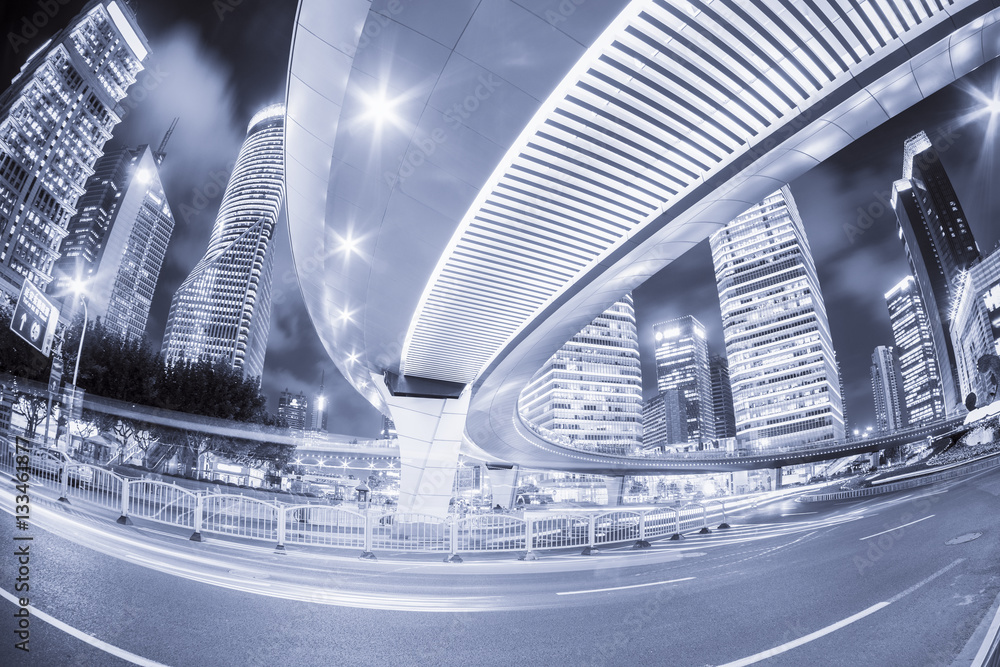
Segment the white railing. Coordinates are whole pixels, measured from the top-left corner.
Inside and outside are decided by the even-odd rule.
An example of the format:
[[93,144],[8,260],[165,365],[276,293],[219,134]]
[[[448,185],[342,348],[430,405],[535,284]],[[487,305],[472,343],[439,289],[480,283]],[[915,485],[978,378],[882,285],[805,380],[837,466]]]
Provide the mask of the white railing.
[[279,517],[284,515],[284,506],[248,497],[225,494],[207,494],[199,497],[202,509],[201,518],[201,530],[239,537],[279,542]]
[[283,508],[285,529],[284,538],[285,543],[364,549],[367,527],[365,514],[351,510],[335,507],[308,505],[296,505]]
[[371,533],[371,548],[389,551],[420,552],[447,552],[451,550],[452,520],[428,515],[399,513],[378,515],[369,513],[368,529]]
[[454,522],[455,540],[455,552],[474,552],[509,551],[513,550],[522,551],[527,550],[527,523],[525,519],[501,514],[496,515],[484,514],[459,519]]
[[187,528],[195,529],[195,515],[198,509],[199,496],[181,487],[171,484],[149,480],[128,480],[125,488],[122,516],[139,518]]
[[111,508],[121,508],[124,487],[127,483],[125,478],[105,469],[86,464],[75,463],[67,465],[66,488],[63,496]]

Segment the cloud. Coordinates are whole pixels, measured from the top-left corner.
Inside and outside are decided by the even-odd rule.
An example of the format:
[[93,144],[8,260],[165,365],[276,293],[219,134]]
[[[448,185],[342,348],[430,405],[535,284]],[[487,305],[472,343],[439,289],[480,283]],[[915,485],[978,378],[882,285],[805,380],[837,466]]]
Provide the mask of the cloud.
[[246,119],[237,118],[232,67],[206,49],[193,28],[180,24],[152,45],[152,54],[145,70],[131,88],[123,105],[128,115],[115,132],[114,144],[121,146],[149,145],[157,147],[174,117],[181,118],[166,149],[167,157],[159,170],[175,220],[175,228],[157,287],[147,331],[155,344],[162,338],[171,296],[204,252],[228,176],[228,165],[235,161],[244,136]]

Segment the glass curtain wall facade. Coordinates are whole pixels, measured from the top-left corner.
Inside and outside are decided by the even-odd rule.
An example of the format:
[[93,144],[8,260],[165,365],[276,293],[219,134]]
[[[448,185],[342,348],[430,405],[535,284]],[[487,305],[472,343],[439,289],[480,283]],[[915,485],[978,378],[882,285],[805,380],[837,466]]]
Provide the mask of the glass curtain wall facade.
[[147,145],[132,149],[126,148],[98,159],[94,175],[87,181],[87,191],[80,201],[79,211],[69,223],[69,234],[62,243],[61,256],[55,266],[55,279],[51,291],[55,294],[66,293],[69,282],[76,278],[86,281],[91,317],[100,316],[106,329],[126,338],[139,338],[144,335],[155,289],[175,223],[159,175],[160,160]]
[[17,296],[26,277],[45,289],[51,282],[60,246],[94,166],[125,111],[119,104],[143,67],[149,48],[129,6],[116,0],[91,3],[29,59],[0,98],[0,291]]
[[213,228],[206,254],[175,293],[171,304],[163,345],[166,363],[205,359],[230,364],[247,378],[261,377],[270,323],[273,253],[270,248],[276,221],[284,198],[283,161],[283,137],[284,105],[272,105],[258,112],[251,120]]
[[707,339],[704,326],[692,315],[653,325],[658,391],[677,390],[682,394],[685,406],[684,412],[681,416],[684,423],[683,431],[686,435],[686,441],[692,443],[707,442],[715,439],[715,419]]
[[1000,246],[980,261],[973,264],[963,277],[953,308],[950,331],[956,357],[962,400],[972,393],[976,394],[976,406],[981,407],[997,397],[990,395],[994,388],[987,375],[978,370],[978,361],[986,354],[1000,355]]
[[724,356],[718,355],[712,355],[709,360],[711,377],[713,408],[715,423],[716,439],[736,438],[736,429],[735,414],[730,380],[728,360]]
[[739,444],[762,448],[770,448],[844,439],[845,432],[839,376],[827,316],[814,263],[799,212],[787,186],[755,205],[710,237],[718,287]]
[[944,394],[930,324],[931,318],[924,304],[914,276],[908,276],[885,294],[903,381],[903,392],[909,423],[915,425],[945,419]]
[[628,294],[609,308],[568,342],[536,373],[519,397],[519,411],[525,420],[569,441],[573,446],[597,452],[623,454],[634,452],[642,443],[642,395],[638,340],[632,296]]
[[906,427],[908,423],[903,390],[903,383],[899,361],[892,346],[877,346],[873,352],[870,370],[875,412],[875,428],[878,433],[887,434]]
[[964,271],[981,256],[960,202],[936,150],[925,132],[921,132],[904,142],[903,178],[893,184],[892,204],[897,218],[899,235],[929,319],[928,326],[939,371],[942,397],[946,415],[956,414],[961,402],[957,364],[950,333],[950,313]]

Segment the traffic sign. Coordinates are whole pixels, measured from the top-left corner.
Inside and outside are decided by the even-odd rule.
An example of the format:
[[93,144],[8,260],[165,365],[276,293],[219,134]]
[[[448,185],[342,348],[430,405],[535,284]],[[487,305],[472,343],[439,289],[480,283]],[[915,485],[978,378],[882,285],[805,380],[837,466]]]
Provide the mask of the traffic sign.
[[11,330],[44,355],[49,356],[58,320],[58,310],[55,306],[34,283],[26,279],[23,284],[13,315],[10,326]]

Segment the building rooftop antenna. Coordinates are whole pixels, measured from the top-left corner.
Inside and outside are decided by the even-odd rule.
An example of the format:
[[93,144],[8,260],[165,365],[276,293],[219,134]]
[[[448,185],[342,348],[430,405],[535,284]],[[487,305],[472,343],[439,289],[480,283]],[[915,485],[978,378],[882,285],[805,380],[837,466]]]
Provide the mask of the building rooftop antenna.
[[165,134],[161,143],[156,151],[154,151],[153,155],[158,165],[162,164],[166,154],[165,149],[169,140],[172,135],[179,120],[179,117],[175,117],[170,126]]

